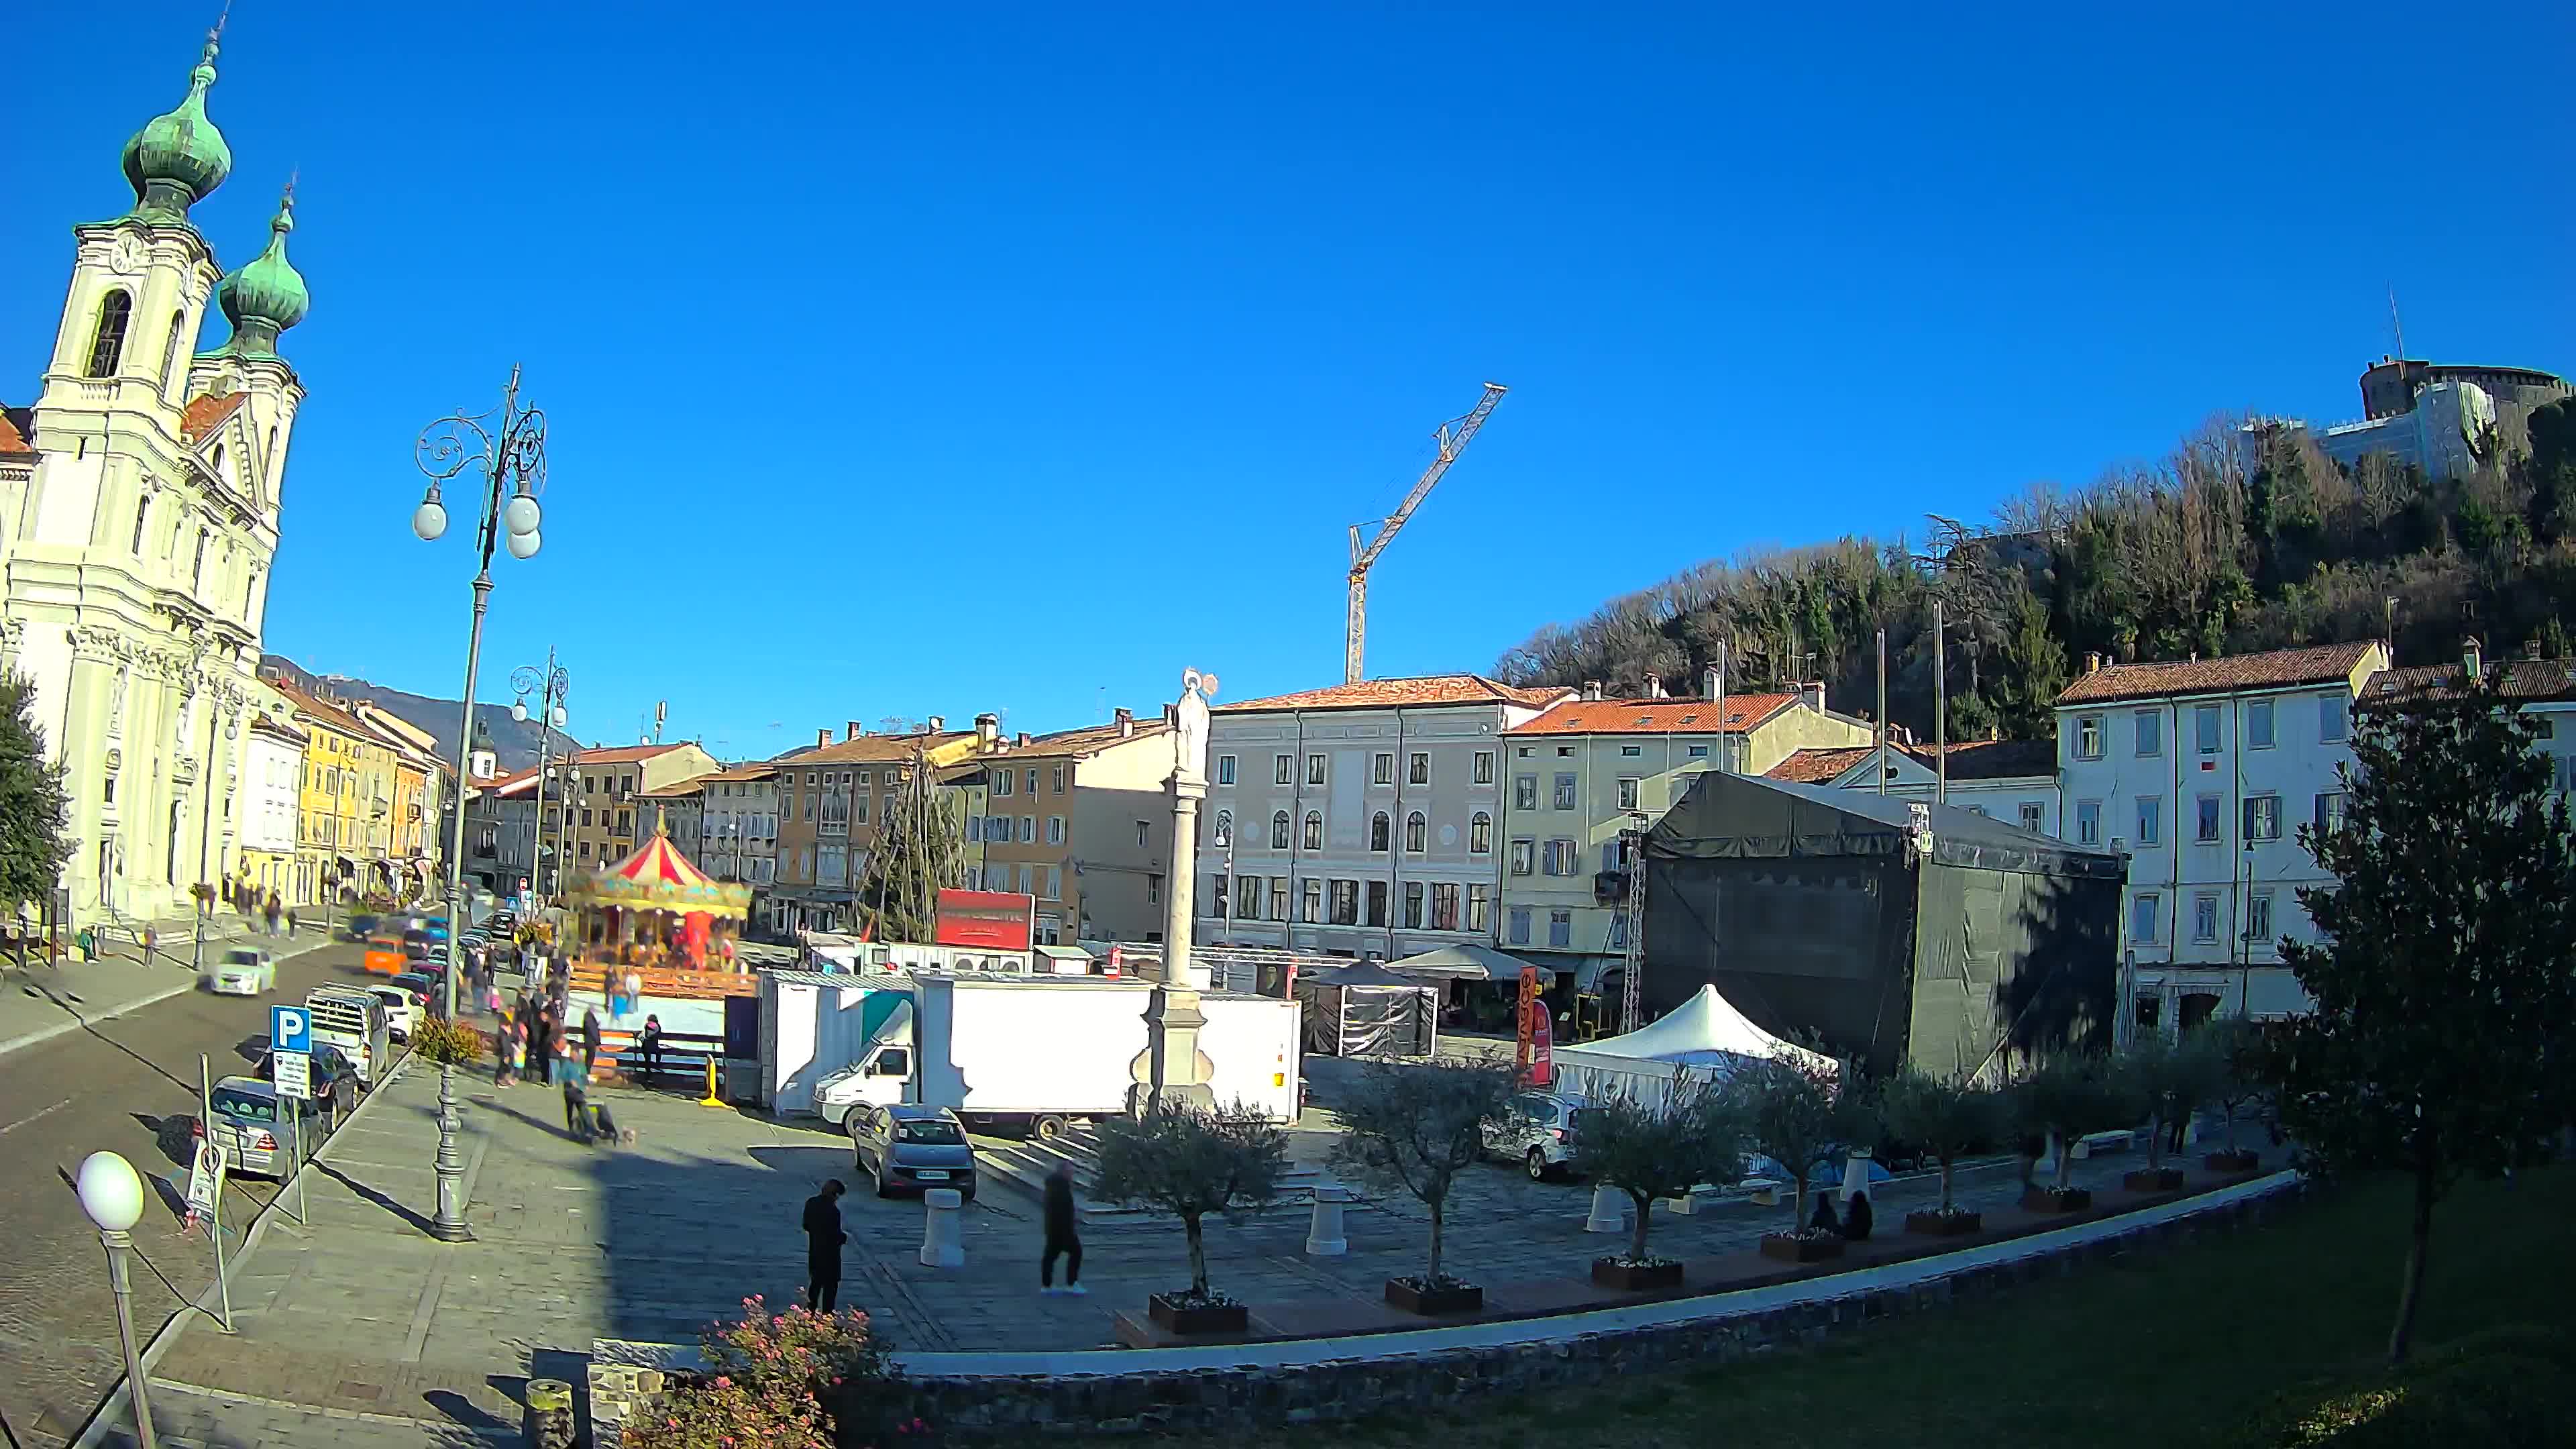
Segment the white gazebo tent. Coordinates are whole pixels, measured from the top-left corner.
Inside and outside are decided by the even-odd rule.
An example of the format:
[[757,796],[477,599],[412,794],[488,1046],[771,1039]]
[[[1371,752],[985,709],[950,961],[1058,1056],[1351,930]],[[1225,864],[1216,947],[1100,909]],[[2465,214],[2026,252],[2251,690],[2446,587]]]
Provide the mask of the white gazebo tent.
[[1648,1104],[1661,1102],[1677,1073],[1704,1080],[1721,1080],[1743,1062],[1783,1054],[1833,1073],[1840,1069],[1833,1059],[1770,1034],[1737,1011],[1713,986],[1703,985],[1697,994],[1671,1012],[1631,1033],[1555,1049],[1553,1059],[1563,1095],[1595,1099],[1623,1091]]

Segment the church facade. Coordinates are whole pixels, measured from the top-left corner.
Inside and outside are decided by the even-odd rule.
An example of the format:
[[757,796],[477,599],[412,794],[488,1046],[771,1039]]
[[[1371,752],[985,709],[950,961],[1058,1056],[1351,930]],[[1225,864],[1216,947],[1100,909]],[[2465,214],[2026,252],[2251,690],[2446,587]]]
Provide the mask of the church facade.
[[[189,212],[230,174],[231,152],[206,111],[218,48],[211,37],[177,108],[144,124],[121,158],[136,204],[113,220],[75,225],[73,267],[57,333],[35,402],[0,424],[0,471],[0,666],[32,677],[48,750],[65,768],[74,851],[62,878],[76,922],[111,914],[141,919],[187,910],[191,890],[233,874],[257,791],[245,773],[265,596],[277,542],[286,459],[305,389],[277,344],[308,310],[309,294],[286,254],[293,223],[291,186],[260,255],[227,275]],[[230,326],[226,341],[207,347],[208,313],[220,309]]]

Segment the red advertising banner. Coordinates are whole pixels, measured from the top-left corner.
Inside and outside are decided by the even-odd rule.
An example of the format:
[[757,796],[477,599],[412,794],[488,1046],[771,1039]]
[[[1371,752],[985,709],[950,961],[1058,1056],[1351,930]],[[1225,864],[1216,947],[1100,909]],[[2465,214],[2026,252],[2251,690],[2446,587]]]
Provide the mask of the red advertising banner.
[[1532,1065],[1534,1043],[1533,1014],[1538,1002],[1538,974],[1535,967],[1525,965],[1522,969],[1516,1006],[1517,1038],[1515,1064],[1517,1077],[1527,1080]]
[[1012,951],[1029,951],[1033,945],[1035,900],[1030,894],[943,889],[937,895],[934,944]]
[[1553,1086],[1552,1019],[1544,998],[1537,998],[1530,1013],[1531,1025],[1532,1058],[1527,1073],[1529,1085],[1544,1089]]

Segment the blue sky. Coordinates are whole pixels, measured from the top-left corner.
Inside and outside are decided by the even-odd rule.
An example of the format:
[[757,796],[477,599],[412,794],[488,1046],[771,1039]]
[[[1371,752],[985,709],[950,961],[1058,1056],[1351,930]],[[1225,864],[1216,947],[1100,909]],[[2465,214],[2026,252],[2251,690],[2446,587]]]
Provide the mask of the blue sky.
[[[1925,510],[1979,516],[2035,480],[2085,481],[2231,408],[2346,419],[2360,368],[2387,349],[2393,283],[2415,353],[2570,370],[2575,329],[2564,78],[2576,23],[2563,8],[2456,26],[2399,5],[1988,9],[1493,5],[369,6],[239,0],[211,104],[237,168],[196,214],[229,267],[252,255],[287,171],[301,169],[295,256],[315,305],[284,345],[312,391],[291,458],[267,643],[306,664],[435,694],[460,685],[470,569],[463,527],[434,548],[411,539],[412,437],[438,414],[491,403],[514,361],[553,423],[543,554],[497,565],[485,679],[560,647],[574,674],[574,732],[617,742],[662,698],[674,732],[757,757],[855,719],[1006,710],[1009,729],[1061,728],[1172,697],[1185,664],[1216,670],[1235,699],[1338,679],[1347,524],[1388,512],[1430,456],[1429,431],[1499,379],[1513,392],[1373,576],[1371,673],[1482,669],[1530,631],[1706,558],[1854,532],[1920,531]],[[0,401],[29,401],[56,325],[73,224],[125,208],[118,147],[180,96],[213,5],[34,6],[14,23],[0,120],[18,141],[0,236]]]

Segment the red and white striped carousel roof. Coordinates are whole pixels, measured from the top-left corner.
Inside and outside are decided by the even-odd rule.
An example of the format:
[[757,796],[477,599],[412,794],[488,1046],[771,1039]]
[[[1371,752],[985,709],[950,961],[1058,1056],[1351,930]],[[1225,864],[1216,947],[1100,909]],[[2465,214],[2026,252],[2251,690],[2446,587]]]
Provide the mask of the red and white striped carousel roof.
[[685,887],[701,887],[713,884],[712,878],[693,864],[668,838],[658,820],[654,834],[642,847],[606,872],[607,877],[647,885],[671,885]]

